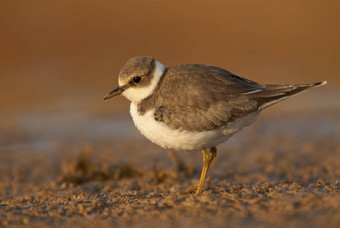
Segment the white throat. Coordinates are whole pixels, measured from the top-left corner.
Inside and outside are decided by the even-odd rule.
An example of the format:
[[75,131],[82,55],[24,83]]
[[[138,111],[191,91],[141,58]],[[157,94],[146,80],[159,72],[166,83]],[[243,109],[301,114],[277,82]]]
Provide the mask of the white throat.
[[155,61],[155,65],[154,76],[152,80],[150,85],[146,87],[142,88],[129,88],[125,90],[122,94],[124,96],[129,100],[134,103],[137,103],[142,100],[151,95],[153,92],[162,76],[163,76],[165,69],[164,65],[157,61]]

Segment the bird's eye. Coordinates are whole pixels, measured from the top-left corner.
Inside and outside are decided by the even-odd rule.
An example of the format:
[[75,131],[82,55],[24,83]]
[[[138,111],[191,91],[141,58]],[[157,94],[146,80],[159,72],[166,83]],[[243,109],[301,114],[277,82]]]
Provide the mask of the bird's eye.
[[133,78],[133,82],[137,84],[138,83],[141,81],[141,77],[140,76],[136,76]]

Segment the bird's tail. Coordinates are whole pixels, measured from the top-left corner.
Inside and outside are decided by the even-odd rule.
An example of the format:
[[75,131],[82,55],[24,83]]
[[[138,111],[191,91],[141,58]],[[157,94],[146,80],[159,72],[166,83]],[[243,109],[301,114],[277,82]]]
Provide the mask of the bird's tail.
[[259,91],[248,95],[251,95],[253,99],[257,101],[259,106],[259,109],[263,109],[268,107],[278,102],[286,99],[289,97],[296,95],[305,91],[311,88],[324,85],[327,84],[327,81],[321,81],[323,82],[319,82],[310,84],[292,84],[288,85],[283,84],[275,85],[265,85],[263,89],[264,90],[259,90]]

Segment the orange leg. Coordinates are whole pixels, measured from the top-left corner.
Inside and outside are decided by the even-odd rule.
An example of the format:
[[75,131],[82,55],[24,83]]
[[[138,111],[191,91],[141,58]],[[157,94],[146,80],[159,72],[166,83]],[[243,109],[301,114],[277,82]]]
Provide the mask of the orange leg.
[[209,155],[206,149],[202,149],[203,159],[203,166],[201,175],[199,185],[198,184],[197,194],[201,194],[205,178],[207,172],[213,160],[216,156],[217,155],[217,151],[216,147],[212,147],[211,149],[210,147],[210,151]]

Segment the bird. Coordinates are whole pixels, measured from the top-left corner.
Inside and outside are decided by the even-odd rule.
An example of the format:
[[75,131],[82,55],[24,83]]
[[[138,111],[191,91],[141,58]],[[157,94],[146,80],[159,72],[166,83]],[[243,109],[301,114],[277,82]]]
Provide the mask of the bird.
[[206,174],[217,153],[216,146],[226,141],[236,133],[255,122],[261,111],[283,100],[317,86],[325,85],[328,81],[324,81],[308,84],[261,84],[236,75],[222,68],[203,64],[186,64],[167,67],[153,57],[145,56],[137,56],[129,59],[122,67],[118,76],[118,86],[106,95],[103,99],[108,99],[121,94],[130,101],[130,114],[137,129],[150,141],[165,149],[177,151],[201,151],[203,155],[203,165],[199,184],[195,188],[196,194],[201,194]]

